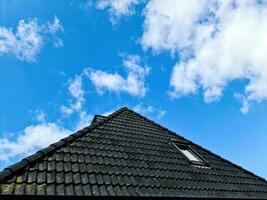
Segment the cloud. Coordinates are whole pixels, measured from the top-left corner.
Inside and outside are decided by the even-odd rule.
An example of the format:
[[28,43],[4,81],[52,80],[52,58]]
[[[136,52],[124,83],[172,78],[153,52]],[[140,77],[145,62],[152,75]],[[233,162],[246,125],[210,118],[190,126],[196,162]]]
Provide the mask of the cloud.
[[166,113],[166,111],[164,110],[160,110],[158,114],[157,119],[159,119],[163,117]]
[[123,92],[127,93],[133,96],[137,96],[144,97],[148,89],[145,84],[145,80],[146,74],[147,76],[149,72],[149,68],[145,65],[146,66],[141,66],[141,58],[136,55],[132,55],[127,57],[127,58],[123,60],[123,65],[126,70],[127,70],[128,74],[126,78],[122,77],[120,74],[116,73],[110,73],[103,71],[98,70],[94,70],[90,68],[85,69],[85,73],[87,77],[88,76],[91,81],[95,86],[97,90],[100,94],[104,92],[105,90],[118,93]]
[[45,32],[54,34],[59,31],[63,32],[64,30],[63,26],[60,21],[57,17],[56,15],[54,18],[54,20],[51,24],[51,22],[47,22],[47,23],[43,28],[43,29]]
[[56,48],[60,48],[64,46],[64,44],[63,40],[59,38],[55,38],[53,42],[53,46]]
[[43,110],[39,109],[38,108],[35,112],[36,116],[36,121],[41,123],[46,121],[46,115]]
[[110,17],[110,21],[111,21],[114,26],[120,18],[124,16],[129,16],[135,14],[135,7],[138,3],[139,4],[145,0],[99,0],[96,5],[97,8],[103,10],[107,9],[109,13]]
[[[7,54],[12,54],[21,60],[29,62],[36,61],[37,56],[40,52],[44,44],[44,40],[45,36],[54,35],[58,32],[63,31],[63,27],[59,20],[55,15],[54,21],[49,23],[49,21],[45,24],[40,24],[36,18],[27,21],[23,20],[20,20],[17,27],[15,32],[11,28],[1,27],[0,25],[0,55]],[[63,45],[63,41],[59,42],[60,38],[57,38],[58,41],[53,45],[58,47]]]
[[144,106],[143,103],[141,103],[137,104],[137,105],[133,107],[133,110],[139,113],[147,114],[149,113],[153,113],[154,111],[154,110],[153,106],[149,105],[150,106]]
[[90,10],[94,5],[93,0],[87,0],[83,1],[79,4],[80,8],[88,12],[89,10],[90,12]]
[[158,0],[151,0],[147,5],[144,12],[145,19],[144,24],[144,32],[141,39],[141,43],[144,49],[151,49],[156,54],[164,51],[168,51],[174,56],[179,54],[178,61],[173,68],[170,84],[171,88],[171,96],[175,98],[185,95],[196,94],[203,90],[204,100],[208,102],[219,100],[228,84],[235,80],[246,80],[247,84],[244,87],[244,92],[236,91],[243,94],[248,103],[254,101],[258,102],[267,99],[267,58],[266,54],[267,50],[267,2],[263,1],[238,0],[216,1],[196,0],[182,1],[168,0],[164,1]]
[[93,116],[84,111],[81,111],[77,114],[79,114],[79,119],[76,124],[75,129],[75,131],[77,131],[90,125],[93,118]]
[[66,115],[71,115],[73,113],[73,109],[72,106],[68,107],[64,105],[63,104],[60,108],[61,113],[65,114]]
[[84,90],[82,88],[82,77],[77,75],[75,77],[71,82],[68,88],[69,92],[70,92],[71,96],[77,99],[81,99],[79,100],[83,99],[84,94]]
[[16,156],[26,156],[31,154],[40,149],[48,146],[52,143],[56,142],[70,134],[72,132],[69,130],[65,129],[54,123],[40,123],[42,124],[35,125],[31,125],[25,128],[20,134],[15,141],[8,138],[4,138],[0,139],[0,160],[4,161],[8,161],[12,158]]
[[242,106],[240,110],[243,114],[244,114],[248,113],[249,109],[249,103],[246,97],[243,95],[239,93],[234,93],[234,97],[240,102],[241,102]]
[[70,95],[73,99],[74,101],[71,102],[69,106],[62,105],[60,109],[62,113],[69,115],[73,113],[75,111],[80,111],[82,107],[82,105],[84,101],[84,93],[85,93],[82,87],[82,76],[80,75],[76,75],[74,79],[70,79],[69,81],[69,85],[68,90]]
[[69,82],[68,91],[72,99],[68,99],[69,103],[67,106],[63,105],[60,108],[61,113],[64,114],[64,117],[69,117],[74,114],[78,114],[78,118],[77,122],[74,127],[74,131],[76,131],[90,125],[93,116],[87,113],[84,108],[84,100],[85,102],[84,96],[85,92],[84,91],[82,81],[83,83],[83,74],[79,75],[77,75],[72,79],[69,80]]
[[147,105],[145,106],[142,102],[140,103],[139,103],[135,106],[133,108],[134,111],[138,113],[140,113],[144,115],[148,115],[155,114],[157,115],[157,119],[159,119],[163,117],[166,113],[166,111],[161,109],[158,109],[154,107],[151,105]]
[[167,0],[163,1],[159,0],[153,0],[149,1],[145,8],[144,13],[145,18],[144,25],[144,32],[141,41],[142,45],[144,49],[151,48],[156,52],[159,52],[163,50],[168,50],[173,53],[184,47],[187,47],[191,40],[192,31],[195,27],[195,22],[203,11],[203,7],[205,6],[206,2],[202,0],[189,0],[185,1]]

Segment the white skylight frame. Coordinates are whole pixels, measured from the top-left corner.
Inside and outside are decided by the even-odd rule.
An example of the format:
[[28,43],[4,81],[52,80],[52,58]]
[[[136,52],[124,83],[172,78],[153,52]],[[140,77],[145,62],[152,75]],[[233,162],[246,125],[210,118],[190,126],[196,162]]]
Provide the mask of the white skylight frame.
[[207,161],[200,155],[195,151],[194,151],[188,143],[184,141],[183,142],[175,140],[172,140],[173,144],[187,159],[191,164],[196,165],[205,166],[209,167],[209,165]]
[[196,156],[188,149],[181,149],[178,147],[182,153],[186,156],[188,160],[195,162],[201,162],[201,160]]

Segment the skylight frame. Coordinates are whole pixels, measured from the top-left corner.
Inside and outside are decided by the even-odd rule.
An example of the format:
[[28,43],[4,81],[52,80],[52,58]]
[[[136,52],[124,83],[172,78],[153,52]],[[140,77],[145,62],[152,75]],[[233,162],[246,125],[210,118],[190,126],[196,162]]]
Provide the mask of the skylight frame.
[[[178,149],[180,153],[182,153],[184,157],[188,160],[190,164],[194,165],[203,166],[209,167],[209,163],[198,153],[193,149],[189,143],[185,141],[172,139],[172,144]],[[186,154],[184,151],[186,151],[191,154],[190,156],[187,155]],[[190,157],[191,156],[197,159],[198,160],[190,159]]]

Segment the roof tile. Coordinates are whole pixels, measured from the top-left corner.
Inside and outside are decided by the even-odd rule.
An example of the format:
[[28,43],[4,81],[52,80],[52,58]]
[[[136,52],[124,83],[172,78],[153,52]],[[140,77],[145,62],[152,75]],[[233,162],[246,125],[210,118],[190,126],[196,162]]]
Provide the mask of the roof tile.
[[58,184],[62,184],[64,181],[64,173],[63,172],[60,172],[56,173],[56,183]]
[[73,154],[75,153],[71,154],[71,162],[75,163],[75,161],[76,163],[78,159],[77,158],[77,154]]
[[55,161],[51,161],[47,163],[47,171],[55,171]]
[[126,187],[126,186],[123,185],[121,188],[122,194],[125,196],[130,196],[130,194]]
[[65,195],[64,189],[65,187],[65,185],[61,184],[57,184],[56,187],[56,195]]
[[96,185],[96,178],[94,174],[92,173],[93,174],[89,174],[89,178],[90,184],[94,185],[95,183]]
[[87,185],[82,185],[83,190],[84,194],[84,195],[89,196],[93,195],[92,194],[91,188],[90,188],[89,184],[85,184]]
[[64,170],[64,166],[63,162],[56,162],[56,171],[59,172],[63,171]]
[[47,184],[46,187],[46,194],[49,195],[55,195],[55,185],[53,184]]
[[72,175],[74,175],[70,172],[66,173],[65,174],[65,179],[64,179],[66,184],[68,184],[73,183],[73,179]]
[[12,194],[14,190],[15,186],[15,183],[12,183],[8,184],[0,184],[0,192],[3,194]]
[[14,194],[19,195],[24,194],[25,188],[25,183],[21,183],[23,184],[16,184],[15,187]]
[[88,174],[86,173],[82,174],[81,175],[81,180],[82,184],[88,184],[89,182]]
[[53,172],[48,172],[47,175],[47,183],[50,184],[55,182],[56,174],[55,176],[55,171],[51,171]]
[[107,189],[105,185],[101,185],[99,189],[101,196],[107,196],[108,194],[108,193]]
[[37,175],[37,182],[38,184],[43,183],[47,182],[46,181],[46,172],[44,171],[42,172],[38,172]]
[[36,194],[39,195],[44,195],[45,193],[46,184],[37,184],[36,189]]
[[74,184],[78,184],[82,182],[81,181],[80,173],[74,173],[73,176],[73,180]]
[[79,164],[78,163],[74,163],[70,166],[72,167],[72,172],[75,173],[79,171]]
[[36,187],[36,183],[31,183],[33,184],[27,184],[26,186],[25,193],[28,195],[34,195],[35,193]]
[[81,185],[76,185],[74,186],[75,194],[75,195],[80,196],[84,195],[83,194],[83,190]]
[[15,182],[19,184],[25,182],[26,181],[27,173],[22,173],[18,175],[17,174]]
[[100,194],[99,190],[99,186],[95,185],[92,185],[91,189],[92,187],[92,192],[93,196],[99,196]]
[[69,162],[70,160],[70,154],[68,153],[64,153],[64,159],[63,157],[64,162]]
[[67,184],[66,183],[65,188],[66,195],[73,196],[75,194],[74,191],[73,184]]

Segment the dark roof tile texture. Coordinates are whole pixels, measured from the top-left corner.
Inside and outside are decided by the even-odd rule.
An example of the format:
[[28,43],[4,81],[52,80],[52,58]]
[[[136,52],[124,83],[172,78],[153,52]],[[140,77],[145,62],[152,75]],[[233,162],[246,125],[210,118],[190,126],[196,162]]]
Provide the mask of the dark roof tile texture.
[[[142,116],[126,108],[122,108],[109,116],[74,134],[46,148],[14,165],[7,168],[0,173],[0,194],[39,195],[112,196],[139,196],[162,197],[221,198],[267,198],[267,182],[263,179],[195,144]],[[191,164],[186,158],[172,143],[172,138],[188,144],[210,164],[203,167]]]

